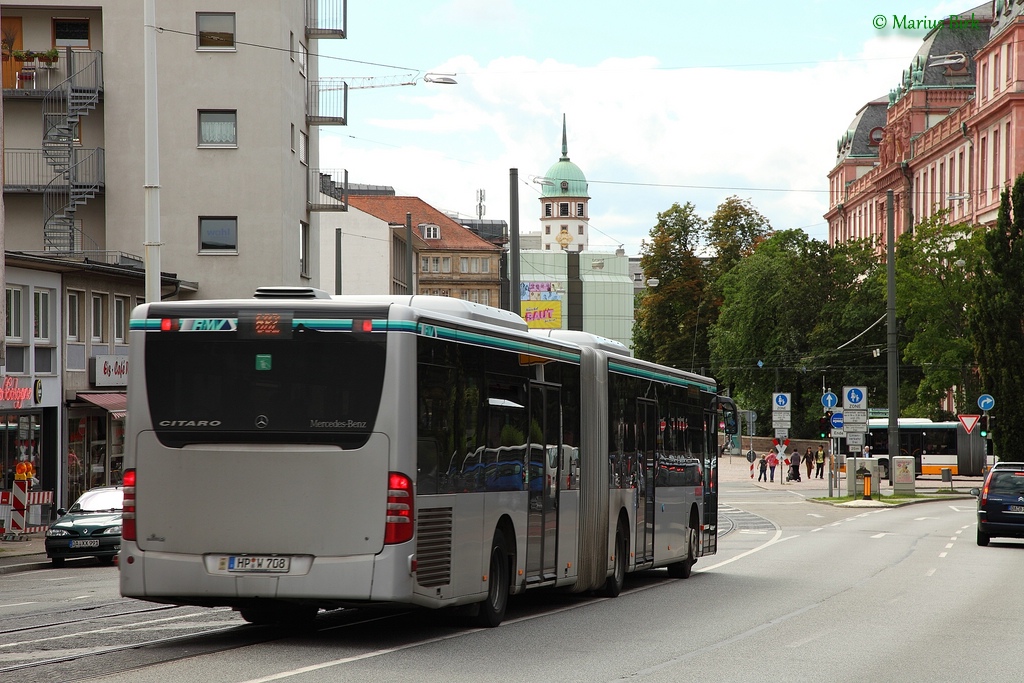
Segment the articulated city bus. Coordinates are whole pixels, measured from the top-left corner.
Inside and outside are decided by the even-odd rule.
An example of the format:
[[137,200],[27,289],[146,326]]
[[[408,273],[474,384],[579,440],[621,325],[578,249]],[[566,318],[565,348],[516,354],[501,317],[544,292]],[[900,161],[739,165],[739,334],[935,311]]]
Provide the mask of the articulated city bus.
[[[975,429],[969,434],[959,421],[934,422],[925,418],[899,418],[900,454],[914,457],[917,475],[941,475],[943,469],[949,469],[952,475],[969,476],[980,476],[988,470],[994,461],[989,441],[980,435],[979,430]],[[888,418],[869,419],[869,442],[872,456],[880,461],[880,476],[888,477],[889,449]]]
[[433,608],[470,604],[484,626],[501,623],[509,596],[539,586],[618,595],[629,572],[665,566],[674,577],[689,577],[694,561],[717,550],[717,433],[721,421],[730,434],[736,429],[735,405],[708,378],[633,359],[622,345],[581,333],[532,334],[516,314],[451,298],[422,296],[334,297],[310,288],[260,288],[253,299],[154,303],[136,307],[130,323],[132,372],[128,393],[123,541],[120,559],[122,595],[166,603],[232,607],[253,623],[308,621],[320,610],[347,606],[414,605]]

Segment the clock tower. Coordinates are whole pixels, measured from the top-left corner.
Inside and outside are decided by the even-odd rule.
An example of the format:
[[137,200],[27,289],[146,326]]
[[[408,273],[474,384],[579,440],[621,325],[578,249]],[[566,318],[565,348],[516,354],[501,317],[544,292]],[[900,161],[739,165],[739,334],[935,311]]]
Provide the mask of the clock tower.
[[578,166],[569,160],[567,153],[566,119],[563,113],[563,123],[561,157],[539,181],[542,187],[541,206],[541,249],[547,251],[559,250],[581,252],[588,248],[589,227],[588,186],[585,176]]

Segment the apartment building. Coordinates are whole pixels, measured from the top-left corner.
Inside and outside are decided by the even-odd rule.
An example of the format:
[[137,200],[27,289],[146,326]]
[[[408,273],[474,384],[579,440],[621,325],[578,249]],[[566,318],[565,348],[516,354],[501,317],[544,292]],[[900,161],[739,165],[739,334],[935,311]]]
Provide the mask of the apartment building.
[[[147,153],[158,156],[161,298],[249,297],[260,284],[309,285],[318,281],[319,214],[346,209],[340,197],[319,192],[323,175],[345,176],[342,169],[319,169],[318,126],[346,124],[344,85],[318,79],[318,41],[346,37],[346,0],[253,0],[244,3],[156,2],[149,0],[38,1],[2,4],[4,139],[4,238],[8,267],[6,360],[1,381],[19,389],[40,385],[47,414],[41,440],[29,438],[37,422],[17,427],[3,449],[4,464],[29,454],[39,458],[40,485],[54,491],[56,502],[68,503],[68,493],[119,480],[115,443],[123,415],[127,316],[144,295]],[[147,122],[145,103],[148,59],[155,57],[156,118]],[[154,54],[146,56],[145,8],[155,10]],[[147,144],[147,125],[158,125],[157,144]],[[13,401],[0,401],[0,412],[16,410]],[[34,336],[49,324],[47,337]],[[10,334],[20,324],[22,336]]]

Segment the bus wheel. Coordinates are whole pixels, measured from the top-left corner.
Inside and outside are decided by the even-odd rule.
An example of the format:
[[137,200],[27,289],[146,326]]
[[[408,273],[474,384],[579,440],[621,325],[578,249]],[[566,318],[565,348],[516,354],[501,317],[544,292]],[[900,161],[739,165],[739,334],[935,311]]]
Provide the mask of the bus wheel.
[[298,605],[279,604],[271,606],[244,608],[238,611],[245,621],[258,625],[270,625],[296,627],[311,627],[319,610],[317,607]]
[[504,618],[509,598],[510,574],[509,558],[504,536],[500,530],[495,532],[491,546],[488,582],[488,591],[486,600],[479,604],[477,619],[478,625],[489,628],[498,626]]
[[679,562],[668,565],[668,573],[671,578],[686,579],[690,577],[692,573],[692,568],[696,561],[697,553],[697,530],[688,526],[686,530],[687,540],[687,553],[685,559]]
[[617,597],[621,592],[624,586],[628,560],[629,536],[624,523],[620,520],[617,526],[614,548],[615,557],[613,574],[607,578],[602,593],[605,597]]

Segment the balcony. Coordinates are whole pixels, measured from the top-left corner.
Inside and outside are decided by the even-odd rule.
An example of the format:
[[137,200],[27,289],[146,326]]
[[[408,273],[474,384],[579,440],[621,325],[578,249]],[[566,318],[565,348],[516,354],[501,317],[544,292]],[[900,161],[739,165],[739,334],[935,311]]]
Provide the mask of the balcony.
[[310,168],[308,178],[308,190],[307,203],[310,211],[348,211],[348,172],[344,169],[314,169]]
[[306,0],[305,10],[306,16],[306,36],[310,38],[343,39],[347,37],[347,0]]
[[308,84],[309,91],[307,99],[307,108],[306,117],[308,125],[347,125],[348,84],[341,78],[331,78],[313,81]]
[[[60,87],[59,93],[65,97],[70,96],[74,88],[85,88],[100,94],[103,89],[102,54],[100,51],[86,51],[63,48],[56,61],[50,62],[38,57],[22,62],[6,58],[3,62],[3,97],[8,98],[41,99],[54,89]],[[73,86],[68,80],[74,76]]]
[[[48,155],[41,149],[4,149],[4,193],[41,193],[49,186],[66,183],[68,170],[61,172],[51,162]],[[75,148],[72,162],[70,167],[73,171],[72,185],[92,188],[97,192],[103,192],[105,184],[104,148]]]

